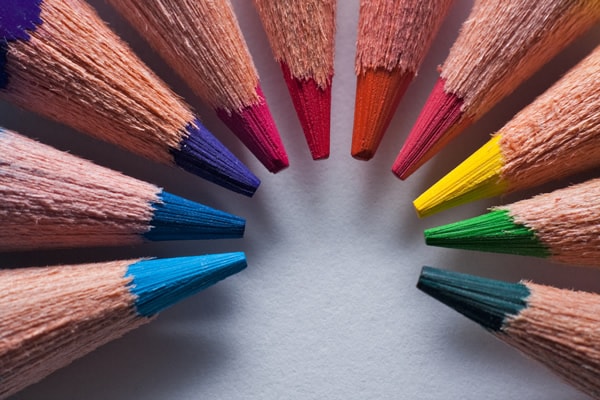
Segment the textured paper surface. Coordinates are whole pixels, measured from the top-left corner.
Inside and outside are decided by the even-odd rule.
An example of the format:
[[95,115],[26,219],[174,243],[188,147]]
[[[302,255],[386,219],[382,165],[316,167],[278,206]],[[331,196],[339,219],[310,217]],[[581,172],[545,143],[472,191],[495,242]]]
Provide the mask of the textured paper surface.
[[[250,0],[234,0],[234,6],[261,78],[262,86],[290,157],[290,168],[276,175],[269,174],[228,131],[208,107],[204,107],[121,18],[100,0],[91,2],[139,55],[199,111],[208,127],[264,181],[253,199],[244,198],[179,170],[152,163],[0,103],[0,124],[113,168],[164,187],[168,191],[247,218],[247,232],[244,240],[161,243],[135,247],[0,255],[2,265],[86,262],[128,257],[189,255],[230,251],[246,251],[249,265],[245,271],[162,314],[156,321],[108,345],[17,395],[17,399],[291,399],[453,399],[583,399],[587,398],[497,340],[470,321],[415,289],[420,268],[424,264],[513,281],[526,278],[542,283],[599,291],[598,271],[561,267],[543,260],[425,247],[422,229],[481,214],[489,206],[528,197],[537,191],[471,204],[420,221],[411,206],[412,200],[486,141],[488,136],[592,49],[600,39],[600,28],[584,37],[404,183],[394,177],[389,169],[437,78],[436,66],[443,62],[471,3],[463,0],[455,3],[415,81],[409,88],[374,159],[365,163],[350,157],[355,82],[354,65],[358,2],[339,1],[334,80],[331,159],[312,162],[282,77]],[[568,180],[579,182],[591,174]],[[545,185],[547,191],[561,185]]]

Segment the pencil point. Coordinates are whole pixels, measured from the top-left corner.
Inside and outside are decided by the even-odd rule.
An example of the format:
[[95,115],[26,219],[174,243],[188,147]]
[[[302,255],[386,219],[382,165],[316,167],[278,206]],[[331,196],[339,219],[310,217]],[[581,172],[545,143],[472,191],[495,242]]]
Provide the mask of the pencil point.
[[398,156],[393,164],[392,171],[402,180],[406,179],[427,161],[464,128],[468,124],[469,120],[463,116],[462,108],[463,100],[454,94],[446,92],[444,88],[445,82],[442,78],[439,78]]
[[508,183],[502,179],[501,174],[504,161],[499,143],[502,135],[498,134],[491,138],[488,142],[417,198],[413,204],[419,216],[424,217],[462,204],[481,199],[493,197],[506,192],[508,188]]
[[254,194],[260,183],[259,179],[203,126],[199,121],[195,120],[186,127],[186,134],[180,144],[180,148],[171,150],[176,164],[189,172],[204,178],[210,181],[235,192],[250,196]]
[[550,250],[539,239],[535,231],[525,225],[517,223],[508,211],[504,209],[495,209],[490,212],[476,217],[425,230],[425,241],[427,245],[470,250],[532,256],[546,258],[550,256]]
[[351,153],[354,158],[366,161],[373,157],[392,119],[398,105],[410,83],[414,77],[414,73],[398,69],[390,71],[382,68],[369,69],[357,76],[356,100],[354,116],[354,123]]
[[289,165],[288,157],[276,126],[263,93],[259,84],[256,88],[259,99],[257,103],[247,106],[240,110],[234,110],[230,112],[222,109],[217,109],[217,113],[220,118],[238,137],[245,145],[270,172],[276,173],[288,167]]
[[301,79],[293,76],[287,64],[281,61],[281,66],[286,83],[303,130],[313,159],[316,160],[328,158],[330,153],[330,125],[331,103],[331,79],[326,87],[320,87],[315,80],[311,78]]
[[152,228],[144,234],[145,238],[152,241],[177,240],[217,239],[232,238],[239,238],[243,236],[245,227],[245,219],[236,216],[183,198],[164,191],[159,194],[159,201],[153,204],[154,214],[149,224]]
[[139,315],[149,317],[194,294],[211,286],[219,281],[244,269],[247,265],[244,252],[185,257],[144,260],[130,265],[125,276],[132,278],[130,285],[130,292],[136,296],[135,305]]
[[417,286],[422,291],[472,320],[488,330],[498,332],[502,330],[506,318],[518,314],[527,307],[527,299],[531,292],[523,283],[510,283],[429,267],[423,267]]

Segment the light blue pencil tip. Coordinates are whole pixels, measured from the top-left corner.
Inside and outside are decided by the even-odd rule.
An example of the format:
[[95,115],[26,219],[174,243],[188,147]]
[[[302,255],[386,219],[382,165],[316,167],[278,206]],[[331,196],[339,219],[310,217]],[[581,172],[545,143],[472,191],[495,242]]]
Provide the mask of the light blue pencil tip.
[[244,252],[229,253],[199,256],[143,260],[129,266],[126,276],[133,278],[130,284],[130,292],[136,296],[136,310],[139,315],[149,317],[189,296],[209,287],[221,280],[242,270],[247,266],[246,259]]
[[177,240],[215,239],[234,238],[239,238],[243,236],[245,228],[245,219],[183,198],[164,191],[159,194],[159,202],[153,203],[154,215],[150,224],[152,228],[144,234],[145,238],[152,241]]

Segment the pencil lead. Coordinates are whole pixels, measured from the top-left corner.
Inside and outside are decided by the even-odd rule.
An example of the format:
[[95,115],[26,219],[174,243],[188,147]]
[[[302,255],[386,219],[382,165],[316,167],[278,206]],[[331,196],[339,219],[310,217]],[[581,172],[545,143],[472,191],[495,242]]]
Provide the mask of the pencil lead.
[[454,132],[460,131],[468,122],[468,118],[464,116],[462,110],[463,100],[454,94],[445,92],[444,81],[441,77],[434,87],[416,122],[395,161],[392,168],[393,173],[401,179],[405,180],[455,136]]
[[370,68],[357,76],[356,101],[354,115],[354,123],[351,153],[354,158],[366,161],[373,157],[392,119],[396,109],[400,101],[414,77],[414,73],[398,68],[391,70],[380,68]]
[[509,317],[514,316],[527,307],[527,300],[530,294],[529,288],[521,283],[510,283],[449,271],[434,268],[425,266],[422,270],[417,286],[422,291],[479,324],[485,329],[497,332],[502,330],[505,320]]
[[504,164],[502,153],[499,144],[502,135],[498,134],[492,137],[487,143],[445,176],[414,200],[413,204],[419,216],[424,217],[462,204],[481,199],[493,197],[504,193],[508,188],[508,183],[501,178],[501,171]]
[[490,212],[476,217],[433,228],[426,229],[424,233],[426,244],[435,246],[501,253],[525,255],[545,258],[550,256],[550,250],[538,237],[533,229],[515,221],[508,210],[502,209],[495,209]]
[[260,184],[260,180],[196,119],[186,127],[186,135],[180,143],[179,148],[170,150],[177,165],[192,173],[233,191],[248,196],[252,196]]
[[256,103],[246,106],[240,110],[235,110],[229,111],[222,109],[217,109],[217,115],[238,137],[244,144],[271,173],[276,173],[288,167],[289,163],[288,157],[280,137],[276,126],[260,85],[258,85],[256,89],[259,99]]
[[323,88],[312,77],[300,78],[293,76],[287,64],[281,61],[280,65],[290,94],[312,156],[313,160],[328,159],[330,152],[330,125],[331,103],[331,77],[329,77],[328,82]]
[[183,240],[237,238],[242,237],[245,229],[245,219],[186,199],[163,191],[158,196],[158,201],[152,204],[154,211],[153,217],[149,224],[151,229],[143,235],[146,239],[154,241],[167,240]]
[[185,257],[143,260],[129,266],[125,277],[131,277],[130,292],[136,296],[135,302],[136,310],[139,315],[149,317],[174,304],[244,269],[247,265],[244,252]]

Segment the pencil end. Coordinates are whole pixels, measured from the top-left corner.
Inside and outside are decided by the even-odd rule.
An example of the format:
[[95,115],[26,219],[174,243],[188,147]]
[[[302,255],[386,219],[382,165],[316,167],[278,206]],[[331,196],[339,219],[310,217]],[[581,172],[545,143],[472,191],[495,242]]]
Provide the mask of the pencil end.
[[330,125],[331,103],[331,79],[329,79],[329,84],[324,87],[320,87],[314,79],[310,78],[303,79],[293,76],[288,66],[282,62],[281,66],[285,80],[304,133],[311,155],[314,160],[327,159],[330,153]]
[[221,109],[217,109],[217,113],[219,117],[271,173],[276,173],[288,167],[289,163],[287,155],[279,133],[261,88],[260,85],[256,87],[256,91],[259,98],[257,102],[238,110],[229,111]]
[[177,165],[192,173],[230,190],[251,197],[255,192],[260,184],[260,180],[201,124],[199,120],[194,120],[186,128],[178,149],[170,149]]
[[247,265],[244,252],[185,257],[143,260],[129,266],[125,277],[131,277],[130,291],[136,298],[135,303],[137,313],[142,316],[150,317],[186,298],[201,291],[234,274],[244,269]]
[[152,241],[185,240],[215,239],[238,238],[243,236],[245,228],[245,219],[183,198],[164,191],[158,195],[158,201],[152,204],[155,213],[150,223],[151,229],[144,234],[144,238]]
[[527,299],[530,294],[529,288],[521,283],[510,283],[429,267],[423,267],[417,286],[422,291],[482,326],[489,331],[501,332],[507,317],[518,315],[521,311],[527,307]]
[[419,216],[424,217],[460,205],[477,200],[496,196],[508,191],[509,184],[502,178],[502,169],[504,161],[500,146],[501,134],[496,134],[487,143],[414,200],[413,204]]
[[423,108],[417,120],[393,165],[392,170],[397,177],[403,180],[407,178],[434,155],[471,122],[464,116],[462,110],[463,100],[454,94],[446,92],[444,88],[445,82],[442,78],[439,78]]
[[392,119],[400,101],[414,76],[413,72],[396,69],[391,71],[381,68],[369,69],[357,76],[357,82],[353,132],[351,154],[355,159],[367,161],[373,157]]
[[460,249],[538,257],[546,258],[550,256],[550,249],[540,241],[535,231],[524,225],[516,222],[508,210],[504,209],[495,209],[488,213],[475,217],[437,227],[426,229],[424,233],[426,245]]

